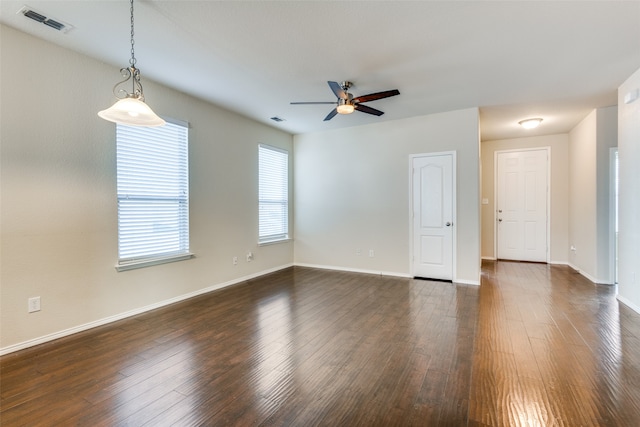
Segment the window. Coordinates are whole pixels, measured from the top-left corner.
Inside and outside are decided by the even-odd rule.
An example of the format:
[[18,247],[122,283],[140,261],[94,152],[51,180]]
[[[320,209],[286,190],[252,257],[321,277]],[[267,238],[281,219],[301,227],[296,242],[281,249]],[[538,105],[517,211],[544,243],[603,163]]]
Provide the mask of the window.
[[262,144],[259,144],[259,243],[270,243],[289,239],[288,224],[288,151]]
[[190,258],[189,247],[188,144],[188,124],[168,123],[161,127],[144,127],[116,125],[117,164],[118,234],[119,271],[183,259]]

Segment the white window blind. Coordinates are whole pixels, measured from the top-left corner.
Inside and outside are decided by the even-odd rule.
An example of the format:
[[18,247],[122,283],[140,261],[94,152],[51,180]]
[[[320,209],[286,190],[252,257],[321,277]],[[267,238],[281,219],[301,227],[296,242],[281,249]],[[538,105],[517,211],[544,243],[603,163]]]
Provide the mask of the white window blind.
[[141,127],[120,125],[116,126],[117,156],[118,241],[119,264],[123,265],[156,259],[169,258],[189,253],[189,205],[188,182],[188,126],[168,122],[162,127]]
[[259,243],[268,243],[288,239],[288,169],[288,151],[262,144],[259,144]]

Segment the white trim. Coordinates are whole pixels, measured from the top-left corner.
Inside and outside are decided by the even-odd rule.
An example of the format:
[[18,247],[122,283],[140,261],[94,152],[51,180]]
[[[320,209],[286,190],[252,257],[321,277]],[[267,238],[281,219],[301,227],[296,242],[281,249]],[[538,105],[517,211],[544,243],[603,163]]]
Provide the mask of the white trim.
[[483,256],[480,258],[483,260],[493,261],[497,261],[497,258],[493,257],[489,257]]
[[567,265],[581,275],[586,278],[594,284],[605,285],[611,286],[613,284],[605,280],[601,280],[596,278],[581,270],[577,267],[570,263],[567,264]]
[[101,326],[150,311],[159,308],[236,284],[287,268],[292,267],[294,264],[286,264],[225,282],[217,284],[195,291],[162,301],[94,321],[84,324],[12,345],[0,349],[0,356],[21,350],[91,329],[96,327]]
[[362,269],[358,269],[346,267],[311,264],[305,263],[295,263],[295,266],[304,267],[314,268],[328,270],[332,270],[348,272],[370,274],[386,276],[408,278],[413,278],[410,274],[405,273],[391,272],[372,270]]
[[141,268],[162,264],[174,262],[191,259],[196,256],[192,253],[188,253],[186,254],[182,254],[165,257],[145,259],[133,261],[125,262],[116,265],[115,269],[119,272]]
[[496,217],[498,198],[498,154],[503,153],[546,150],[547,154],[547,162],[546,166],[547,172],[547,189],[546,194],[547,198],[546,203],[547,212],[546,225],[546,247],[546,262],[550,264],[550,252],[551,236],[550,232],[551,214],[551,151],[550,145],[545,147],[534,147],[518,149],[498,150],[494,151],[494,207],[493,211],[494,231],[494,242],[493,253],[497,260],[497,239],[498,231]]
[[265,246],[277,244],[282,243],[287,243],[293,241],[293,239],[289,237],[285,238],[276,240],[270,240],[261,242],[257,242],[257,245],[260,246]]
[[620,295],[617,295],[616,297],[618,301],[622,303],[637,313],[640,314],[640,307],[634,304],[633,302],[626,298]]
[[611,147],[609,151],[609,282],[614,283],[616,282],[617,270],[616,255],[616,232],[615,228],[616,224],[616,213],[617,215],[616,202],[615,185],[616,179],[615,160],[618,153],[618,147]]
[[480,286],[480,281],[466,280],[453,280],[453,283],[456,284],[462,284],[471,285]]

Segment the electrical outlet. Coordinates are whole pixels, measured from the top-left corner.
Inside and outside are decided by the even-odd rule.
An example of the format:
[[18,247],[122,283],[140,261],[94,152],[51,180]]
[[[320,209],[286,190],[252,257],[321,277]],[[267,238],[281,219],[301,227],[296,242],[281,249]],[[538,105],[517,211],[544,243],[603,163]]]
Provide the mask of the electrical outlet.
[[36,312],[41,310],[41,301],[39,296],[37,297],[33,297],[28,299],[28,312],[31,313]]
[[358,256],[361,256],[362,254],[362,250],[360,249],[356,249],[355,253],[357,257]]
[[369,251],[369,257],[374,257],[374,251],[375,250],[371,249]]
[[232,260],[233,265],[238,265],[238,257],[236,256],[234,256]]
[[250,251],[248,252],[247,252],[246,256],[246,260],[247,262],[251,262],[254,258],[254,256],[252,252]]

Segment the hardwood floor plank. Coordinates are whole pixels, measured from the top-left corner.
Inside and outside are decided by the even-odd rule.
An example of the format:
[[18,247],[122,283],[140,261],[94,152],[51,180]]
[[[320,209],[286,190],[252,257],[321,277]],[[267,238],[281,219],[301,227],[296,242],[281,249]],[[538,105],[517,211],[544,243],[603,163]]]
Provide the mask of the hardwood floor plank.
[[272,426],[549,426],[640,426],[640,315],[616,301],[614,288],[592,284],[568,267],[514,262],[484,262],[481,287],[297,267],[290,268],[182,302],[0,358],[0,425],[5,426],[37,425],[146,426],[249,425]]

